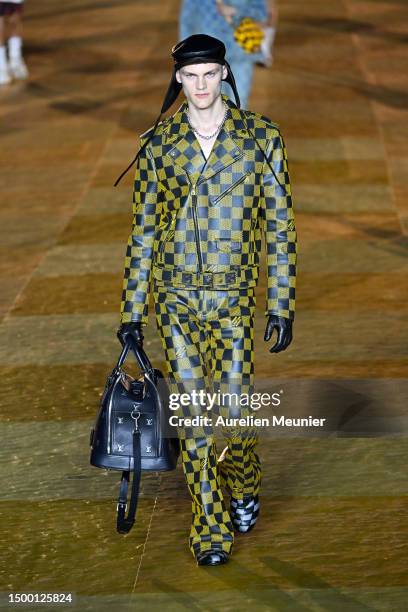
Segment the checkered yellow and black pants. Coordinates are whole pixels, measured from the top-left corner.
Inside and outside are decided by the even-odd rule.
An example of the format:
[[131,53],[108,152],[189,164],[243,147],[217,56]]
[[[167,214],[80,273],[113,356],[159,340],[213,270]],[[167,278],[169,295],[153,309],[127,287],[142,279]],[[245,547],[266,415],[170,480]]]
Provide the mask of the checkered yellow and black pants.
[[[171,392],[182,393],[204,390],[211,393],[230,394],[232,399],[215,404],[209,412],[204,406],[187,405],[173,414],[189,417],[200,414],[212,417],[214,424],[219,416],[227,418],[245,417],[251,413],[250,406],[240,399],[251,394],[254,371],[253,320],[256,302],[253,288],[233,290],[182,289],[154,284],[153,291],[157,325],[161,336],[167,364]],[[193,555],[208,549],[231,551],[234,539],[233,528],[222,490],[224,488],[237,499],[258,493],[261,479],[260,461],[256,453],[257,435],[255,430],[247,427],[225,426],[220,429],[227,442],[227,447],[218,459],[214,427],[179,427],[178,432],[180,440],[183,468],[192,501],[192,522],[189,544]]]

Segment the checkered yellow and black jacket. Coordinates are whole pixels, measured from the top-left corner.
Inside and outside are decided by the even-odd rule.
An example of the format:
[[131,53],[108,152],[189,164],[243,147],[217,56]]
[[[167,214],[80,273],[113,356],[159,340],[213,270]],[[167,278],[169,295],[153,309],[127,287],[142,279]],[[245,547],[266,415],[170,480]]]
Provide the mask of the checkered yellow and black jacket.
[[[175,114],[159,123],[154,135],[140,156],[136,171],[133,195],[133,224],[127,247],[121,313],[121,322],[140,321],[146,323],[151,282],[154,277],[157,283],[186,288],[235,289],[256,286],[258,279],[263,234],[266,248],[267,284],[266,313],[294,319],[297,244],[287,160],[284,143],[278,126],[262,115],[238,108],[223,94],[223,99],[229,108],[226,120],[215,142],[209,158],[205,159],[198,141],[188,123],[185,101]],[[142,145],[151,134],[149,130],[140,137]]]

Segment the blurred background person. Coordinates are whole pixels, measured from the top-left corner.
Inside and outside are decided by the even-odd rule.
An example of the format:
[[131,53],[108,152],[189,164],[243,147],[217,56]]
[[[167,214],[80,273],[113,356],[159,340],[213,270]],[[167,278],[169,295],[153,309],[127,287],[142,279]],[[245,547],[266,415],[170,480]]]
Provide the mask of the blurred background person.
[[[183,0],[181,7],[179,25],[179,36],[180,40],[184,39],[193,34],[203,33],[222,40],[227,48],[226,58],[230,65],[235,78],[242,108],[247,108],[248,99],[251,89],[254,63],[262,61],[261,43],[264,37],[263,28],[267,23],[268,13],[267,0]],[[228,97],[234,100],[232,91],[228,83],[223,83],[222,90]]]
[[4,85],[9,83],[14,79],[24,79],[28,77],[28,71],[22,55],[22,22],[23,0],[0,0],[0,85]]

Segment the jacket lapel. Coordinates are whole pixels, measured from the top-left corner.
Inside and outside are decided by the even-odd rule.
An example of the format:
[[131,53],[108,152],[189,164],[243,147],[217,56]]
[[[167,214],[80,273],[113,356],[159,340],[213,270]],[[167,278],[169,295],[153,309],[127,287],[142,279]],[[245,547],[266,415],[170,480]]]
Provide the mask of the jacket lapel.
[[216,174],[222,171],[236,161],[244,157],[245,145],[245,141],[249,136],[243,118],[242,111],[231,102],[227,96],[222,95],[223,100],[226,104],[229,110],[224,124],[219,133],[202,174],[202,180],[207,180]]
[[191,183],[196,183],[205,165],[205,159],[198,141],[188,123],[186,111],[187,104],[185,102],[175,114],[171,123],[169,131],[165,139],[166,153],[171,157],[172,161],[182,168],[189,175]]
[[165,149],[162,153],[170,155],[174,163],[181,167],[189,176],[192,183],[202,182],[209,179],[226,168],[239,159],[243,157],[247,132],[241,115],[241,111],[232,104],[227,97],[223,95],[223,99],[226,103],[229,109],[224,125],[218,134],[209,157],[206,161],[198,141],[188,123],[186,110],[187,106],[186,101],[174,115],[170,122],[164,142]]
[[225,125],[220,131],[214,145],[200,178],[200,182],[209,179],[229,166],[234,162],[243,157],[243,152],[234,138]]

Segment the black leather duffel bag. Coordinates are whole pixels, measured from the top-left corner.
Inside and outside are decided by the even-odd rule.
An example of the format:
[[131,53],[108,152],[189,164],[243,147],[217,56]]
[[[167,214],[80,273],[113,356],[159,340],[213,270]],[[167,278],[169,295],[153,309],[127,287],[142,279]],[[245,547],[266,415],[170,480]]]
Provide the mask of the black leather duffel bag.
[[[141,471],[168,471],[176,468],[179,451],[179,442],[175,435],[166,437],[169,433],[169,410],[168,405],[169,391],[162,373],[153,367],[143,349],[129,337],[115,367],[107,380],[101,400],[99,413],[90,436],[91,455],[90,460],[91,465],[101,468],[122,471],[119,497],[117,507],[117,532],[128,533],[134,524],[141,476]],[[141,369],[141,378],[135,379],[121,369],[130,350],[132,351]],[[128,487],[131,472],[133,477],[128,516],[126,518]]]

